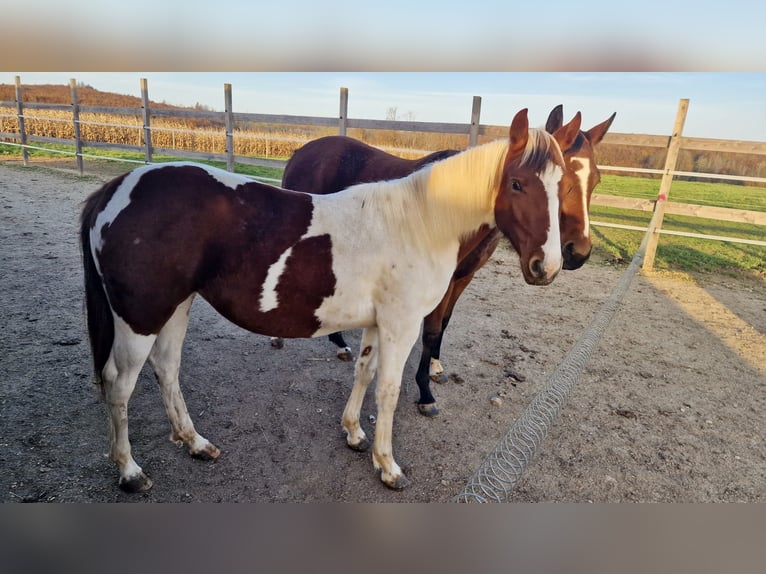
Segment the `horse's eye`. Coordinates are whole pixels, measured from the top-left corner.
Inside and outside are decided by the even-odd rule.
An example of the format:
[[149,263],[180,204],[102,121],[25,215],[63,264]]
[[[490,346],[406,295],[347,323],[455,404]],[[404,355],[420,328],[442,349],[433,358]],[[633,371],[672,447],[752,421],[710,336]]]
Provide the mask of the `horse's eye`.
[[518,191],[520,192],[522,191],[522,187],[519,181],[514,179],[511,183],[512,188],[514,191]]

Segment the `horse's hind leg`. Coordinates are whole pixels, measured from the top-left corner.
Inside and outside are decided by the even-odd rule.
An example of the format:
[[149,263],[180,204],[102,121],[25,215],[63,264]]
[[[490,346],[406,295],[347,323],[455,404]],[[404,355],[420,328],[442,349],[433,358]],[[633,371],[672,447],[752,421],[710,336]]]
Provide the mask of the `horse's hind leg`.
[[179,376],[182,348],[188,324],[190,309],[194,296],[192,296],[178,306],[171,318],[163,327],[158,336],[149,356],[149,361],[156,375],[165,407],[171,426],[170,440],[178,444],[186,444],[192,457],[208,460],[217,458],[220,454],[220,450],[197,432],[190,417],[180,388]]
[[360,353],[355,366],[355,379],[353,387],[342,416],[342,427],[346,433],[348,446],[354,450],[363,451],[369,447],[369,442],[360,424],[360,413],[366,390],[375,374],[377,368],[378,354],[378,328],[368,328],[363,331]]
[[106,403],[109,415],[110,459],[118,465],[120,475],[119,482],[120,488],[127,492],[147,491],[152,485],[151,479],[143,473],[141,468],[132,457],[128,431],[128,403],[143,365],[151,349],[156,337],[135,334],[119,317],[115,316],[115,327],[114,340],[109,358],[103,370],[102,375]]

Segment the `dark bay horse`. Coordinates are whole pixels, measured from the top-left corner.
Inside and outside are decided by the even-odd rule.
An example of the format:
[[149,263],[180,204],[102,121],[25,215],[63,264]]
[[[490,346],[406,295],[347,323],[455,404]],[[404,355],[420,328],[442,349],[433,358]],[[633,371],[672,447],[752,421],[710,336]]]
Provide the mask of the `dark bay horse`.
[[[281,186],[288,189],[324,194],[335,193],[354,184],[404,177],[428,164],[456,154],[459,150],[442,150],[414,160],[402,159],[352,138],[341,136],[328,136],[309,142],[295,152],[286,165]],[[447,291],[437,306],[424,319],[421,357],[416,375],[419,392],[418,409],[423,415],[434,416],[439,412],[430,388],[430,381],[445,382],[447,378],[439,359],[442,340],[457,301],[476,273],[488,260],[503,236],[496,227],[481,229],[461,243],[457,265]],[[588,215],[591,193],[601,178],[594,157],[594,146],[602,140],[616,115],[612,114],[610,118],[587,131],[580,131],[572,143],[563,151],[567,167],[575,178],[571,187],[560,197],[561,205],[560,223],[562,252],[564,260],[563,268],[572,270],[581,267],[589,257],[591,250]],[[546,131],[552,135],[563,127],[563,106],[559,105],[552,110],[546,122]],[[339,347],[338,356],[344,360],[352,360],[352,353],[339,331],[330,335],[329,339]],[[274,340],[274,346],[281,346],[281,340]]]
[[[517,251],[523,276],[529,284],[545,285],[553,281],[563,264],[559,235],[559,188],[566,174],[559,141],[543,130],[529,129],[526,108],[514,115],[508,138],[469,149],[397,180],[357,185],[333,195],[314,195],[268,186],[225,171],[189,162],[143,166],[106,184],[87,199],[82,212],[80,234],[84,268],[87,321],[95,374],[102,388],[109,416],[110,458],[119,466],[119,486],[127,491],[149,490],[153,483],[132,457],[128,431],[128,403],[143,364],[148,360],[155,373],[170,422],[171,440],[184,443],[194,457],[217,458],[221,451],[197,432],[189,415],[179,384],[181,352],[193,299],[198,293],[228,320],[255,333],[287,337],[315,337],[350,328],[364,328],[353,388],[341,418],[349,448],[363,450],[370,444],[358,418],[367,386],[376,374],[377,421],[372,451],[373,465],[386,485],[397,490],[409,483],[392,453],[393,418],[406,359],[417,339],[422,317],[441,300],[453,276],[461,241],[484,228],[498,227]],[[564,134],[560,144],[568,147],[576,134]]]

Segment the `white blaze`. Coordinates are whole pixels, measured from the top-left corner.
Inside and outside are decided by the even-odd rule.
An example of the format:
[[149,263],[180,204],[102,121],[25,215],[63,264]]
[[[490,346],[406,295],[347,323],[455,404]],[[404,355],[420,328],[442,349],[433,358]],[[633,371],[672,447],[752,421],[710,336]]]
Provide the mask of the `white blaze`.
[[591,170],[591,160],[588,158],[578,158],[577,162],[580,162],[582,166],[575,173],[579,180],[582,192],[581,196],[583,205],[584,228],[583,237],[589,237],[589,217],[587,201],[588,182]]
[[561,242],[559,224],[559,210],[558,185],[563,173],[561,168],[556,165],[550,165],[546,169],[540,176],[546,190],[548,200],[549,222],[548,235],[546,241],[542,247],[544,255],[544,259],[543,264],[546,275],[550,277],[557,273],[560,269],[563,263],[561,251]]

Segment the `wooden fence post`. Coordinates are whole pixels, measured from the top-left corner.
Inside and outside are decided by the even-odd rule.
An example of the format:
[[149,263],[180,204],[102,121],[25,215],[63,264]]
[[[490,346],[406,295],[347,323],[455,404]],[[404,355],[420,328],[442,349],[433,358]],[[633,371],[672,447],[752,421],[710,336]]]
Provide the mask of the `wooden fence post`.
[[79,105],[76,81],[75,79],[70,79],[70,86],[72,105],[73,121],[75,144],[75,154],[77,166],[81,176],[83,173],[83,167],[82,146],[79,111]]
[[233,132],[233,121],[232,98],[232,86],[228,83],[224,83],[225,107],[225,120],[226,142],[227,166],[227,171],[234,172],[234,155]]
[[478,139],[480,122],[481,100],[481,96],[474,96],[473,100],[470,129],[469,138],[469,147],[475,147],[478,143]]
[[689,104],[689,99],[680,99],[673,129],[670,139],[660,187],[652,218],[647,232],[649,236],[642,265],[642,270],[651,271],[653,267],[657,246],[664,216],[665,206],[670,189],[681,143],[681,137]]
[[152,147],[150,121],[150,116],[148,90],[147,80],[141,77],[140,81],[142,102],[143,127],[145,154],[145,162],[148,164],[152,163]]
[[348,88],[342,87],[340,89],[340,101],[339,124],[339,135],[344,136],[346,135],[347,128],[348,110]]
[[22,90],[20,80],[20,76],[15,76],[15,93],[18,123],[20,132],[20,136],[23,164],[26,168],[29,163],[26,132],[25,128],[22,95]]

